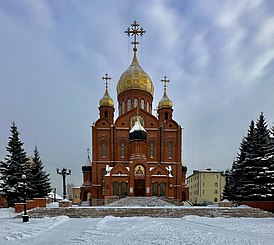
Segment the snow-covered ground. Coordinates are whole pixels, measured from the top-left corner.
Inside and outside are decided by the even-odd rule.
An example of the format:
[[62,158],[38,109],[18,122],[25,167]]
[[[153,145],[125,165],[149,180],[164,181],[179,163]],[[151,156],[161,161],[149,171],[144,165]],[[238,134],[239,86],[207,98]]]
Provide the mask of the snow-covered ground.
[[210,218],[193,216],[189,216],[182,218],[160,218],[138,217],[119,218],[110,216],[103,218],[83,218],[79,219],[62,216],[52,218],[32,219],[27,223],[22,223],[22,219],[14,219],[15,214],[12,209],[0,209],[0,244],[7,245],[27,244],[30,245],[35,244],[39,245],[50,244],[54,245],[63,244],[143,244],[204,244],[242,244],[251,244],[274,245],[274,218]]

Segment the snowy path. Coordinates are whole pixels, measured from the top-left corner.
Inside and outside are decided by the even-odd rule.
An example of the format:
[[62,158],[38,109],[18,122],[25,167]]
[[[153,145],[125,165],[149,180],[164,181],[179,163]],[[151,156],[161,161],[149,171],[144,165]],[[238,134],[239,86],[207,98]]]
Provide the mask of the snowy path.
[[71,219],[64,216],[59,217],[38,219],[32,219],[27,223],[22,223],[21,219],[14,219],[0,218],[0,225],[1,229],[0,236],[0,244],[15,245],[27,244],[34,245],[54,244],[58,245],[65,244],[115,244],[129,244],[133,245],[142,244],[207,244],[258,244],[267,245],[273,244],[274,238],[274,218],[210,218],[193,216],[189,216],[182,218],[162,218],[134,217],[120,218],[116,217],[94,218]]

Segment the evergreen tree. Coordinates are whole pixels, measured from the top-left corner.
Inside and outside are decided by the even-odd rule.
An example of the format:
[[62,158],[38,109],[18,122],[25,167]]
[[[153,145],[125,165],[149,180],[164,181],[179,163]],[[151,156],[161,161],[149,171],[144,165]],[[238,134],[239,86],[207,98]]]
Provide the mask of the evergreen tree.
[[273,200],[274,195],[274,186],[273,182],[274,178],[274,164],[274,145],[270,135],[264,115],[261,113],[255,125],[252,120],[247,135],[243,140],[240,146],[240,150],[238,155],[232,166],[230,173],[230,178],[226,188],[226,196],[228,196],[230,200],[234,201],[253,200]]
[[0,161],[1,177],[2,182],[1,184],[2,194],[5,196],[9,206],[14,206],[14,203],[18,202],[22,202],[24,199],[24,194],[23,181],[22,174],[28,176],[28,170],[27,163],[28,159],[25,152],[23,148],[23,144],[19,138],[19,132],[17,128],[15,123],[13,122],[11,126],[11,136],[9,137],[9,141],[6,149],[8,153],[5,158],[5,161]]
[[49,174],[44,171],[44,168],[43,163],[40,157],[39,150],[38,152],[37,146],[35,146],[34,153],[30,169],[32,178],[31,183],[32,188],[32,192],[31,197],[34,198],[41,198],[47,196],[47,195],[51,190],[51,186]]

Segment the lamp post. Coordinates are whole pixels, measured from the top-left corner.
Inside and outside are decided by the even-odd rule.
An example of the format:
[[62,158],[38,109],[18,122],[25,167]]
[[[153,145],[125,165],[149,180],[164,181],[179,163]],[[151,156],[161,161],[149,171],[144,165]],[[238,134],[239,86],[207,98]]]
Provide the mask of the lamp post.
[[23,217],[23,222],[27,222],[29,221],[29,217],[27,213],[26,202],[26,184],[27,186],[26,181],[26,176],[24,173],[22,176],[23,183],[24,199],[24,213],[22,217]]
[[59,170],[59,168],[55,169],[57,170],[57,174],[61,175],[63,178],[63,199],[66,199],[66,176],[71,175],[71,170],[66,168],[62,168],[62,170]]

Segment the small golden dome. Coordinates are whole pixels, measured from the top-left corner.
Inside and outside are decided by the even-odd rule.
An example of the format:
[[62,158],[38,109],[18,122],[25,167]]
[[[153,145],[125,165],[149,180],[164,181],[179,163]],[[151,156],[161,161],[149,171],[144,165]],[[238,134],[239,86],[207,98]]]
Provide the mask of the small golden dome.
[[167,108],[171,108],[172,110],[173,105],[172,101],[169,99],[165,91],[164,94],[162,98],[159,102],[158,107],[158,109]]
[[112,98],[110,96],[107,89],[106,90],[104,96],[100,99],[99,103],[100,107],[103,106],[107,106],[114,107],[114,102]]
[[153,96],[154,92],[154,87],[151,79],[147,73],[140,66],[136,56],[136,52],[134,52],[134,56],[131,64],[128,68],[121,76],[117,85],[117,93],[118,95],[125,91],[131,90],[134,89],[142,90],[147,92]]

